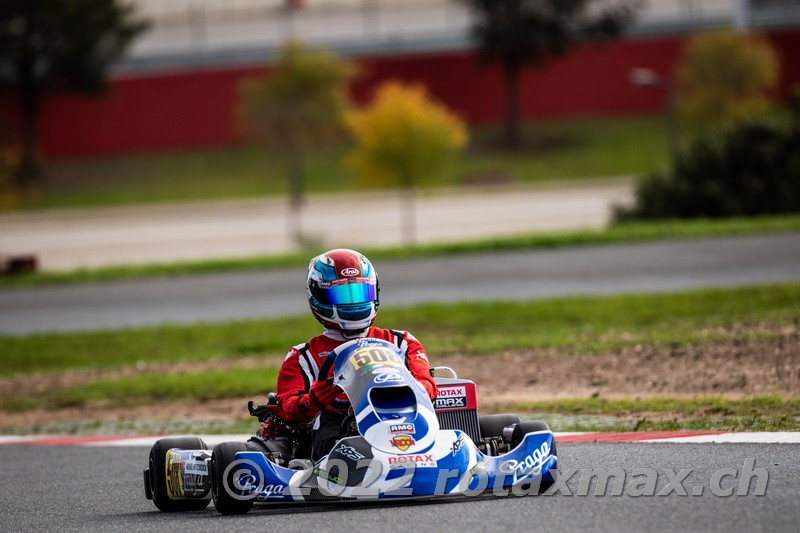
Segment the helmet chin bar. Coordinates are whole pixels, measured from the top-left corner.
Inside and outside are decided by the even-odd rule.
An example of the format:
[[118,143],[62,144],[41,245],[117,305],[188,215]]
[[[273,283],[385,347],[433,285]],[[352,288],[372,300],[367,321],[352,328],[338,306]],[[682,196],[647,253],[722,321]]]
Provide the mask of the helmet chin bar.
[[346,330],[342,329],[338,330],[342,333],[342,336],[348,339],[352,339],[362,337],[366,334],[369,328],[363,328],[365,329],[353,330]]
[[359,329],[345,329],[338,323],[320,316],[316,313],[313,308],[311,308],[312,314],[319,323],[323,325],[325,329],[334,331],[340,334],[343,339],[351,340],[365,336],[371,326],[374,322],[374,318],[365,328]]

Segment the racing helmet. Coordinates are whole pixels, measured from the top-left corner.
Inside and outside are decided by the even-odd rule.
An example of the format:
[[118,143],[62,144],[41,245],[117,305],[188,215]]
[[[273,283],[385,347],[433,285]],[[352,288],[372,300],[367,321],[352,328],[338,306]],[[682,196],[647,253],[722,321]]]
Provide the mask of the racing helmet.
[[362,253],[348,249],[334,249],[317,256],[310,260],[307,277],[307,295],[311,311],[317,320],[325,326],[342,331],[345,337],[356,336],[371,326],[376,317],[379,304],[379,284],[376,272],[371,263]]

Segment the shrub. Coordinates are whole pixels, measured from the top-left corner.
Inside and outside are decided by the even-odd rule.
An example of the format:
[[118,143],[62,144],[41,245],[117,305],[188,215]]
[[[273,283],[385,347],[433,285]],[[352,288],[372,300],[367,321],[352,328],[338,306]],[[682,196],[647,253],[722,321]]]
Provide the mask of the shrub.
[[621,220],[639,218],[651,219],[666,218],[721,217],[800,212],[800,111],[795,109],[784,116],[746,120],[717,134],[699,137],[692,143],[677,162],[672,173],[655,174],[640,182],[635,193],[636,203],[631,209],[617,208],[616,219]]

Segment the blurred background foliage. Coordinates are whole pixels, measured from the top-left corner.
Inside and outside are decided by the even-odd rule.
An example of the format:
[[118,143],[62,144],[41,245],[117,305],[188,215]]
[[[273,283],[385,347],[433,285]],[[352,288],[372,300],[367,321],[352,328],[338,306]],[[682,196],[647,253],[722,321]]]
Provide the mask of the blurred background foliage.
[[451,112],[442,104],[431,98],[423,85],[388,81],[379,86],[372,102],[360,110],[349,113],[347,122],[356,139],[356,146],[347,158],[347,163],[357,177],[358,183],[368,186],[378,183],[398,187],[404,192],[405,199],[402,220],[403,240],[408,243],[416,242],[414,199],[414,189],[439,176],[446,170],[459,150],[466,144],[467,131],[463,121]]
[[617,208],[615,218],[619,220],[707,217],[712,218],[800,212],[800,87],[785,106],[773,106],[771,92],[778,78],[779,68],[776,53],[765,40],[757,36],[724,29],[694,36],[688,43],[685,56],[677,70],[679,103],[683,121],[690,133],[688,141],[676,156],[669,170],[649,174],[637,183],[634,206]]
[[631,23],[642,2],[636,0],[458,0],[470,9],[474,18],[472,33],[476,40],[483,60],[499,64],[503,70],[505,87],[505,117],[503,143],[506,148],[520,148],[524,146],[521,80],[524,67],[541,67],[587,40],[602,41],[619,36],[625,27]]
[[326,50],[309,46],[298,40],[289,40],[281,50],[271,74],[245,80],[241,87],[241,105],[239,113],[246,132],[278,151],[269,152],[274,159],[278,153],[288,168],[288,184],[291,222],[289,226],[290,236],[300,244],[304,239],[300,216],[305,192],[306,168],[310,154],[328,145],[340,143],[345,133],[344,113],[350,106],[348,84],[355,71],[355,67]]
[[12,188],[0,192],[5,197],[25,197],[40,180],[41,173],[38,148],[38,124],[44,100],[54,91],[66,89],[83,94],[94,95],[103,93],[107,88],[108,69],[113,62],[121,57],[133,42],[148,26],[147,22],[137,16],[133,5],[115,0],[91,0],[46,2],[30,0],[4,0],[0,5],[0,63],[3,67],[0,83],[12,87],[21,117],[20,151],[18,160],[14,160]]
[[775,87],[779,74],[779,66],[776,52],[766,40],[758,36],[739,33],[728,28],[699,34],[689,40],[684,58],[677,71],[679,91],[679,105],[683,121],[689,127],[700,131],[762,114],[769,109],[771,101],[770,91]]
[[421,84],[404,84],[400,82],[391,81],[380,85],[371,103],[361,109],[349,112],[347,122],[356,139],[356,146],[347,159],[348,166],[357,177],[357,183],[368,187],[378,184],[397,186],[406,188],[422,186],[428,178],[434,179],[443,172],[456,154],[466,144],[467,132],[464,122],[441,103],[433,100]]

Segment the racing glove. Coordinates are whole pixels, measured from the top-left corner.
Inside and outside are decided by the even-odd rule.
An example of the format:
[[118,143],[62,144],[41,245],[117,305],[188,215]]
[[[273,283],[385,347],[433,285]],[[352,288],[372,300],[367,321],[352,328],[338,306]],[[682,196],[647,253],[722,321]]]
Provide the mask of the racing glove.
[[321,410],[325,408],[343,392],[341,388],[325,381],[315,381],[312,385],[307,397],[302,400],[300,404],[300,409],[308,416],[315,416]]

